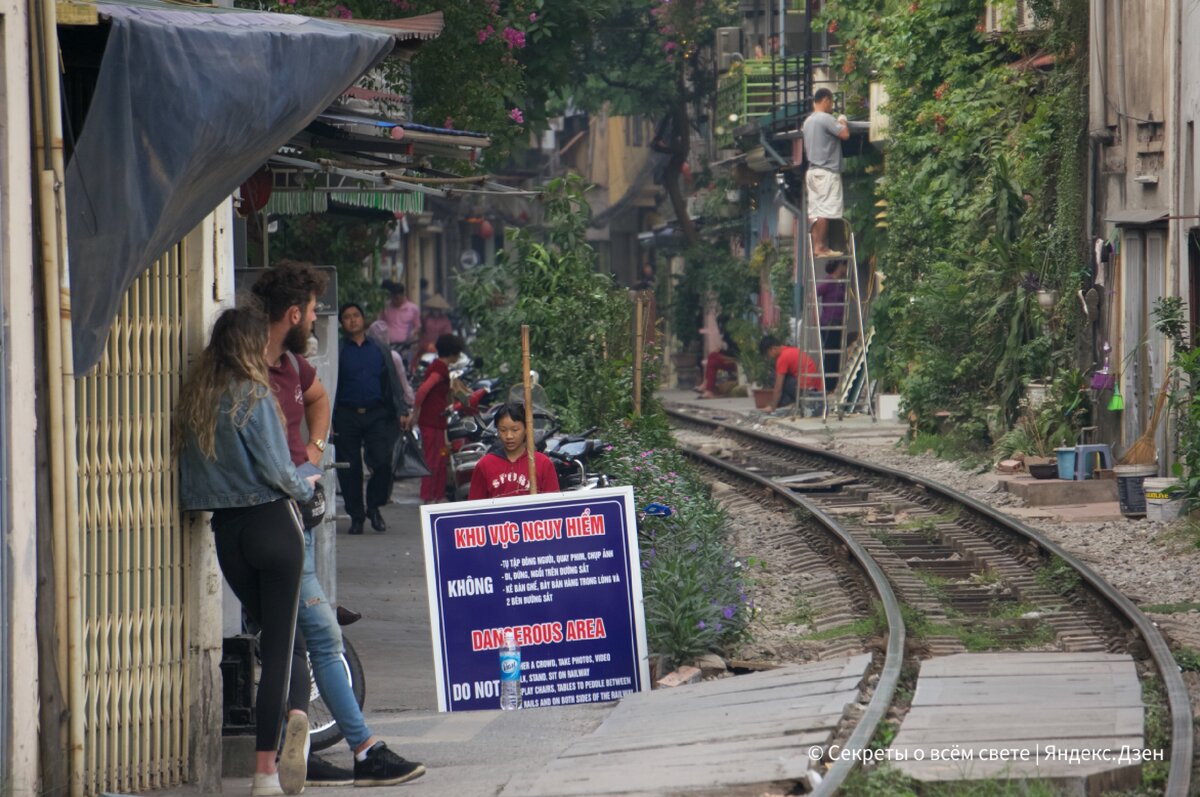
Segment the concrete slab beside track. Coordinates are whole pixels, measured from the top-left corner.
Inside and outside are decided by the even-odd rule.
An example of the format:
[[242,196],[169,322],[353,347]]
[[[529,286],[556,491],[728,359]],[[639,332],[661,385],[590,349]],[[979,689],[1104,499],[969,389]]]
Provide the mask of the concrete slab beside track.
[[1140,752],[1144,747],[1144,711],[1135,664],[1129,656],[1103,653],[1032,652],[960,654],[923,661],[912,704],[891,746],[896,767],[920,781],[973,780],[991,778],[1039,778],[1061,783],[1070,793],[1097,794],[1105,790],[1136,787],[1140,779],[1140,764],[1118,760],[1123,748]]
[[527,797],[559,795],[588,795],[731,794],[737,787],[802,778],[811,765],[808,748],[828,744],[848,705],[855,702],[872,657],[867,655],[778,668],[774,670],[626,697],[593,733],[579,740],[537,773],[513,779],[500,794]]

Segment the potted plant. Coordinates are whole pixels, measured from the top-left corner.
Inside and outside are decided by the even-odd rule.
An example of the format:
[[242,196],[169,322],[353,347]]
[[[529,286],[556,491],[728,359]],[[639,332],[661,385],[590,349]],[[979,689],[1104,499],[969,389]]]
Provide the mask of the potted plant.
[[1040,403],[1026,402],[1015,425],[996,442],[995,453],[1001,458],[1009,458],[1018,453],[1025,454],[1027,464],[1050,464],[1058,448],[1073,447],[1090,411],[1086,380],[1082,372],[1077,369],[1065,369],[1059,373],[1047,387],[1047,391]]
[[727,323],[727,329],[738,349],[738,359],[747,380],[752,387],[751,394],[755,399],[756,407],[762,408],[769,404],[773,388],[774,374],[773,363],[769,362],[759,351],[759,343],[763,335],[756,318],[749,319],[730,319]]

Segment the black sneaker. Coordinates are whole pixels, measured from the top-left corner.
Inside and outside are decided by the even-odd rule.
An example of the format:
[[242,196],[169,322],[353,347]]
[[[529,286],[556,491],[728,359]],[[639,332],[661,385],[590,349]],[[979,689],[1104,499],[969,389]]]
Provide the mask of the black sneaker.
[[310,755],[308,761],[306,786],[310,787],[347,786],[354,784],[354,775],[352,771],[335,765],[315,755]]
[[378,742],[368,750],[364,761],[355,760],[354,769],[354,786],[379,786],[400,784],[417,778],[424,774],[426,770],[423,764],[406,760],[389,750],[384,742]]

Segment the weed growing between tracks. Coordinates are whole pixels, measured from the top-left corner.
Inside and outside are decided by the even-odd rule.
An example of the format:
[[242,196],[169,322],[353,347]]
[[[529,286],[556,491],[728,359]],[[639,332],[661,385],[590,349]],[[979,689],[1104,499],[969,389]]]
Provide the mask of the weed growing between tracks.
[[1050,560],[1037,571],[1035,578],[1038,584],[1044,588],[1064,596],[1069,594],[1079,586],[1081,578],[1078,572],[1065,561],[1057,556],[1052,556]]
[[839,793],[848,797],[929,797],[1062,797],[1063,792],[1048,783],[1037,781],[992,779],[941,784],[920,785],[889,764],[864,770],[856,770],[845,781]]
[[[1145,706],[1145,748],[1149,750],[1158,750],[1169,751],[1171,746],[1171,717],[1166,693],[1161,681],[1155,674],[1142,673],[1140,679],[1143,702]],[[1170,767],[1170,760],[1161,761],[1144,761],[1142,765],[1142,788],[1139,794],[1161,794],[1166,784]]]
[[1200,672],[1200,652],[1188,647],[1184,646],[1173,651],[1173,656],[1180,669],[1185,672]]

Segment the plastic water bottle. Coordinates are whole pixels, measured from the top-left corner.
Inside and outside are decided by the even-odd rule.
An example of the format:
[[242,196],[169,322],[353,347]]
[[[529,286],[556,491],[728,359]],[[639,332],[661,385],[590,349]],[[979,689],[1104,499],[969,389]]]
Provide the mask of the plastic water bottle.
[[504,710],[513,710],[520,709],[522,705],[520,677],[521,677],[521,655],[513,631],[507,630],[504,636],[504,643],[499,652],[500,666],[500,707]]

